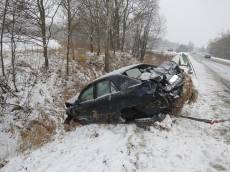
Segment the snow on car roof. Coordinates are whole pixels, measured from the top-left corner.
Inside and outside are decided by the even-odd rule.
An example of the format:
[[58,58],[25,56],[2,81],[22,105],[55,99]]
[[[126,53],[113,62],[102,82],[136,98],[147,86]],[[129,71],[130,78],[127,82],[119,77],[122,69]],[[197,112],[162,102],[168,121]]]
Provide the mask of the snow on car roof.
[[104,78],[107,77],[114,75],[118,75],[123,73],[128,70],[133,68],[142,64],[143,63],[138,63],[140,64],[135,64],[123,67],[108,73],[102,76],[95,80],[96,81]]

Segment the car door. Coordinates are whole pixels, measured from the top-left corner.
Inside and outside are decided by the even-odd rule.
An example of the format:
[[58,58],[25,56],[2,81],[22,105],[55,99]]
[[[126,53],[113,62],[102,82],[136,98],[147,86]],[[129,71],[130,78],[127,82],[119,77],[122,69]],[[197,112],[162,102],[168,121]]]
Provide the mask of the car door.
[[95,83],[95,94],[96,96],[95,101],[94,116],[97,120],[98,122],[107,123],[109,119],[109,116],[111,112],[111,94],[110,85],[110,81],[106,79],[102,80],[101,80]]
[[92,118],[94,109],[95,107],[94,103],[95,103],[94,85],[95,84],[92,84],[90,85],[83,90],[79,97],[79,106],[78,110],[79,116],[79,120],[83,120],[88,122],[92,122],[93,120]]
[[110,122],[113,123],[118,122],[120,118],[120,111],[122,105],[123,107],[123,102],[124,102],[126,98],[127,100],[127,95],[121,92],[118,87],[116,87],[114,83],[111,80],[110,83],[110,87],[111,93],[110,106],[111,112],[109,118]]
[[120,111],[121,109],[131,107],[137,104],[137,101],[140,101],[137,98],[136,91],[135,91],[141,83],[141,82],[131,79],[132,78],[122,76],[122,82],[120,82],[118,87],[121,88],[120,90],[112,94],[112,100],[114,103],[112,104],[116,104],[116,109]]

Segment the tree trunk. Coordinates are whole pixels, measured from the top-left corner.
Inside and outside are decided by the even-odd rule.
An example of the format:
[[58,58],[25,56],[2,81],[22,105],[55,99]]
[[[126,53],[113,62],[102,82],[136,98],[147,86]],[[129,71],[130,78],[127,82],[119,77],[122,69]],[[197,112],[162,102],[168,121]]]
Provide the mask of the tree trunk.
[[123,28],[121,42],[121,51],[124,52],[124,47],[126,35],[126,22],[123,22]]
[[73,41],[73,36],[72,32],[73,34],[73,30],[71,27],[70,41],[72,53],[72,58],[74,61],[75,57],[75,49]]
[[68,31],[67,40],[67,48],[66,63],[66,75],[69,75],[69,58],[70,44],[71,29],[71,17],[70,0],[67,0],[67,11],[68,15],[67,18],[68,22],[67,31],[68,29],[67,33]]
[[14,87],[16,92],[18,91],[16,84],[16,79],[15,64],[16,50],[15,35],[14,36],[15,28],[15,8],[12,13],[12,21],[11,36],[11,54],[12,58],[11,56],[12,72],[12,79]]
[[94,52],[93,43],[93,36],[90,36],[90,52],[93,53]]
[[114,18],[115,16],[114,21],[115,29],[115,33],[114,38],[115,36],[115,40],[114,44],[115,48],[114,48],[115,50],[120,49],[120,22],[119,9],[118,0],[114,0],[115,4],[115,11]]
[[104,57],[105,69],[104,67],[105,72],[109,72],[110,70],[110,57],[111,59],[109,50],[110,48],[110,40],[111,24],[111,1],[113,0],[106,0],[106,5],[107,13],[106,17],[107,16],[106,32],[105,45],[105,59]]
[[69,75],[69,58],[70,44],[70,35],[68,31],[67,40],[67,48],[66,61],[66,75]]
[[128,17],[127,12],[129,4],[129,0],[126,0],[126,5],[124,10],[123,19],[122,23],[123,23],[122,33],[121,44],[121,51],[124,52],[124,48],[126,36],[127,23],[127,19]]
[[5,76],[4,62],[3,55],[3,38],[5,26],[5,22],[6,16],[8,5],[8,0],[5,0],[5,4],[3,14],[2,25],[1,32],[1,36],[0,40],[1,39],[0,43],[1,45],[0,44],[1,50],[0,48],[1,61],[2,71],[2,75]]
[[144,28],[144,32],[142,37],[141,44],[140,59],[141,63],[142,61],[143,63],[144,59],[145,54],[148,41],[150,28],[151,26],[150,27],[151,23],[151,14],[148,20],[148,22]]
[[100,42],[100,31],[98,31],[97,42],[97,56],[101,55],[100,54],[101,49]]
[[138,24],[137,24],[135,29],[135,33],[133,46],[132,51],[132,55],[137,58],[139,57],[141,40],[141,34],[142,26],[141,26]]
[[[113,49],[115,48],[115,43],[114,45],[115,41],[114,43],[114,38],[111,27],[112,26],[109,26],[109,38],[110,44],[110,48]],[[112,23],[111,21],[110,25],[112,24]]]
[[90,35],[90,51],[92,54],[94,50],[93,45],[93,27],[92,22],[90,28],[91,26],[90,30],[91,28]]
[[100,32],[100,22],[99,11],[99,7],[98,0],[96,0],[96,11],[97,9],[96,14],[96,29],[97,39],[96,37],[97,41],[97,56],[101,55],[100,54],[101,49],[101,45],[99,44],[101,44],[100,35],[101,37]]
[[46,20],[45,11],[44,7],[43,0],[37,0],[38,10],[39,8],[40,20],[41,24],[40,25],[42,36],[43,53],[43,55],[45,59],[45,68],[47,72],[49,65],[48,58],[47,43],[46,28]]
[[[45,68],[47,71],[49,67],[48,56],[48,48],[46,43],[46,39],[44,39],[43,42],[43,55],[45,59]],[[44,44],[44,42],[45,42],[45,43]]]

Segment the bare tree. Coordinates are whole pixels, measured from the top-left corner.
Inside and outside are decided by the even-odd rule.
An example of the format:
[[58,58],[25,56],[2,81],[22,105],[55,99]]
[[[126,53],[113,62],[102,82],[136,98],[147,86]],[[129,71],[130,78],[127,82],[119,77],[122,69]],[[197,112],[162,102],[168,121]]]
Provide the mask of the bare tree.
[[100,55],[101,49],[101,30],[100,25],[101,27],[101,22],[100,7],[100,2],[99,4],[98,0],[96,0],[96,5],[95,3],[96,11],[96,17],[95,19],[96,23],[95,21],[96,29],[96,33],[97,37],[96,35],[97,45],[97,55]]
[[45,69],[47,70],[49,66],[48,53],[48,44],[50,39],[52,35],[51,29],[52,27],[54,18],[58,10],[60,5],[60,1],[46,0],[40,0],[32,1],[34,0],[29,0],[24,3],[28,6],[27,7],[25,11],[25,19],[27,22],[27,27],[25,27],[25,29],[24,34],[30,38],[30,39],[35,40],[35,42],[43,48],[43,54],[45,61]]
[[22,34],[23,20],[21,17],[21,15],[23,12],[23,1],[21,0],[11,0],[9,4],[9,14],[7,19],[8,25],[7,27],[9,35],[10,42],[11,48],[11,57],[12,75],[12,79],[14,87],[16,92],[18,91],[16,83],[16,74],[15,65],[16,53],[16,49],[17,41],[20,41],[20,35]]
[[121,43],[121,47],[120,47],[122,52],[124,51],[124,47],[126,36],[127,26],[127,22],[130,12],[129,13],[130,0],[126,0],[126,3],[122,6],[124,6],[122,17],[122,34]]
[[119,49],[120,49],[120,17],[119,10],[120,12],[121,1],[117,0],[114,0],[114,6],[115,4],[114,11],[114,38],[115,36],[114,41],[115,39],[114,44],[114,50]]
[[73,20],[75,16],[76,12],[77,14],[77,9],[73,4],[74,1],[72,0],[62,0],[61,4],[67,17],[67,43],[66,60],[66,74],[69,75],[69,61],[70,47],[72,44],[72,49],[74,52],[73,48],[72,35],[73,30],[72,29]]
[[4,62],[3,55],[3,40],[5,25],[7,11],[9,2],[9,0],[5,0],[5,3],[3,11],[2,23],[1,30],[0,44],[0,48],[1,62],[2,71],[2,75],[5,76]]
[[[94,43],[96,39],[98,44],[100,41],[100,37],[99,39],[98,35],[100,35],[100,22],[101,8],[102,10],[101,5],[102,5],[101,0],[80,0],[79,10],[79,14],[78,18],[80,27],[83,33],[88,36],[89,42],[89,47],[91,52],[95,51],[94,50]],[[100,49],[100,45],[97,45],[97,47],[99,49]],[[97,33],[97,36],[94,36],[96,35]],[[98,51],[97,49],[97,53]]]
[[18,90],[16,84],[16,79],[15,64],[16,50],[15,35],[15,17],[16,13],[15,15],[16,9],[15,4],[13,4],[13,7],[11,13],[12,17],[11,32],[10,30],[11,38],[11,57],[12,71],[12,75],[14,87],[17,93]]
[[80,28],[80,32],[85,34],[88,38],[89,47],[91,52],[94,50],[94,46],[96,43],[97,51],[98,56],[101,51],[101,45],[104,44],[105,56],[105,71],[109,71],[109,59],[111,58],[110,53],[111,50],[115,51],[119,50],[124,51],[124,49],[128,50],[132,49],[133,55],[141,60],[144,58],[146,49],[149,47],[149,38],[153,41],[158,38],[162,29],[161,24],[157,19],[158,13],[158,0],[92,0],[78,0],[79,4],[79,12],[76,17],[78,21],[78,25]]
[[154,0],[147,0],[139,3],[139,8],[135,11],[136,15],[135,16],[131,22],[136,24],[133,25],[136,25],[134,31],[134,37],[132,50],[132,54],[141,61],[143,61],[149,40],[150,37],[158,37],[161,31],[162,26],[161,28],[159,25],[163,24],[159,22],[158,3],[158,1]]
[[226,59],[230,59],[230,48],[229,50],[230,44],[230,31],[225,32],[227,33],[223,33],[218,37],[209,43],[208,48],[207,46],[209,53],[210,53],[214,56],[215,56]]
[[41,31],[42,40],[43,48],[43,55],[45,59],[45,68],[48,69],[48,61],[47,46],[47,37],[46,22],[46,17],[44,5],[44,0],[37,0],[37,5],[39,13],[39,24]]
[[112,9],[113,11],[112,7],[113,3],[112,5],[112,0],[106,0],[106,28],[105,45],[105,53],[104,62],[105,66],[104,70],[107,72],[111,71],[110,70],[110,60],[111,56],[109,51],[110,49],[111,34],[110,36],[111,29],[111,23]]

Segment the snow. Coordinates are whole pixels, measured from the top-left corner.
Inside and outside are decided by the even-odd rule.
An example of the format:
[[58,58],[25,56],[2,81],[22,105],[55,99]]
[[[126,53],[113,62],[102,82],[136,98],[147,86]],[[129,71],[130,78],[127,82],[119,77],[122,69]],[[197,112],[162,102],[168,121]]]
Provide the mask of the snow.
[[[18,136],[12,136],[14,135],[10,133],[5,131],[1,131],[0,136],[1,136],[0,139],[0,160],[3,159],[7,158],[9,155],[13,155],[14,154],[16,149],[17,149],[17,139],[16,137]],[[2,126],[1,128],[3,128]]]
[[230,168],[229,163],[224,163],[229,161],[229,156],[228,147],[223,143],[204,135],[201,137],[200,132],[188,130],[184,133],[184,125],[173,128],[169,132],[165,131],[160,131],[152,127],[149,132],[139,128],[134,125],[91,125],[78,128],[74,131],[67,134],[62,138],[57,139],[56,141],[47,145],[40,149],[35,151],[28,155],[23,155],[16,157],[10,161],[4,169],[4,172],[13,171],[47,171],[51,172],[66,171],[115,171],[174,171],[204,171],[209,169],[212,170],[211,164],[220,164],[224,166],[224,168]]
[[[65,132],[61,129],[56,136],[55,140],[38,149],[29,151],[29,152],[8,158],[9,162],[0,171],[5,172],[15,171],[20,172],[26,171],[33,172],[48,171],[46,172],[70,171],[115,171],[150,171],[173,172],[186,171],[190,172],[205,171],[215,172],[220,171],[230,171],[230,123],[228,122],[213,125],[177,118],[167,118],[161,125],[167,127],[169,130],[163,130],[155,127],[151,127],[147,130],[142,129],[133,124],[121,125],[92,124],[90,125],[77,127],[74,131],[69,132]],[[197,58],[190,56],[190,59],[197,73],[197,80],[194,81],[199,93],[198,101],[194,104],[186,105],[183,110],[182,115],[186,115],[211,119],[225,119],[230,118],[230,92],[228,88],[218,80],[217,76],[204,64]]]
[[[16,48],[17,51],[22,51],[20,52],[31,50],[36,52],[37,50],[42,48],[42,42],[41,38],[38,37],[33,39],[30,38],[25,36],[16,36],[18,39],[23,40],[25,41],[23,42],[24,41],[19,42],[16,40],[17,45]],[[4,52],[11,51],[11,45],[9,36],[7,37],[5,37],[3,41],[3,48]],[[61,45],[56,41],[58,40],[50,39],[48,43],[48,48],[53,49],[57,49],[61,47]]]
[[[53,71],[53,66],[54,64],[57,71],[61,64],[58,63],[58,59],[53,58],[53,56],[50,56],[50,73],[45,79],[43,72],[39,69],[42,68],[44,59],[39,56],[37,56],[28,52],[28,54],[24,53],[18,56],[17,56],[15,64],[17,72],[16,75],[17,87],[19,91],[17,94],[17,97],[13,97],[9,96],[6,99],[6,103],[14,104],[18,104],[32,110],[31,114],[21,111],[12,111],[14,106],[5,107],[1,107],[0,122],[0,160],[3,159],[8,158],[17,154],[17,152],[19,141],[19,133],[17,129],[22,129],[25,123],[36,118],[42,114],[40,113],[44,113],[51,114],[47,111],[54,111],[54,99],[56,95],[57,97],[59,91],[57,86],[54,85],[59,85],[60,80],[56,80],[58,74]],[[10,60],[7,58],[4,59],[6,69],[10,69],[11,65]]]

